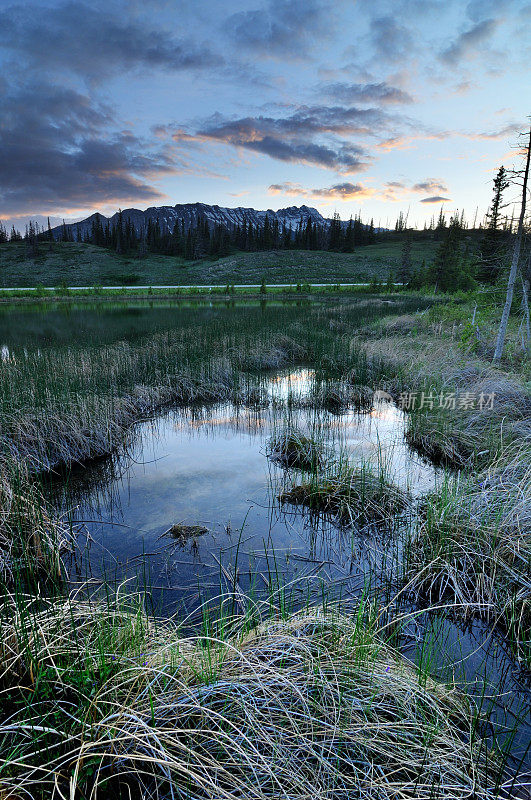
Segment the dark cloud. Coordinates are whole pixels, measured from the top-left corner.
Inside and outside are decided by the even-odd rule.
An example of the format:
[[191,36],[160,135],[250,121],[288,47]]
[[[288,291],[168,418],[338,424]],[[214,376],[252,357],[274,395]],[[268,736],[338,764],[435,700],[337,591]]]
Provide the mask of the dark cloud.
[[351,142],[350,137],[356,135],[372,135],[398,119],[376,108],[362,109],[353,107],[333,106],[300,106],[284,117],[260,116],[227,120],[217,113],[193,135],[178,133],[174,134],[175,140],[184,142],[203,141],[217,141],[265,154],[283,161],[312,164],[346,173],[360,171],[368,165],[369,157],[364,148]]
[[354,107],[332,106],[300,106],[284,117],[261,116],[240,118],[235,120],[226,120],[219,114],[213,116],[200,131],[205,135],[226,138],[246,139],[254,136],[269,135],[289,137],[311,136],[321,134],[349,135],[354,134],[368,134],[381,129],[396,119],[376,108],[362,109]]
[[268,188],[268,192],[271,194],[280,194],[292,196],[301,196],[307,194],[307,192],[300,184],[296,184],[288,181],[282,183],[272,184]]
[[448,190],[447,186],[442,182],[432,179],[427,179],[427,180],[420,182],[414,184],[410,189],[414,192],[427,192],[432,191],[447,192]]
[[2,46],[21,55],[25,61],[43,68],[72,71],[92,79],[99,79],[117,71],[140,68],[159,69],[171,71],[208,68],[221,65],[222,59],[207,47],[192,43],[188,37],[176,37],[159,28],[155,28],[108,8],[103,18],[94,7],[80,2],[67,2],[55,7],[38,9],[32,4],[14,5],[0,12],[0,29],[2,33]]
[[348,84],[339,82],[326,85],[323,90],[330,96],[344,103],[366,103],[403,104],[408,104],[413,102],[413,98],[406,92],[385,82],[360,84]]
[[[427,179],[411,184],[405,181],[389,181],[384,184],[380,193],[383,199],[394,202],[400,201],[414,193],[422,193],[435,192],[444,193],[448,192],[448,188],[442,181],[434,179],[428,178]],[[432,202],[429,198],[421,202]]]
[[398,61],[410,56],[414,48],[414,41],[412,35],[408,29],[400,25],[396,22],[395,15],[382,16],[371,20],[370,27],[370,32],[372,43],[379,57],[391,61]]
[[231,144],[235,144],[282,161],[294,163],[312,164],[317,166],[348,173],[352,173],[364,170],[367,166],[367,161],[361,158],[359,148],[344,144],[336,148],[315,143],[297,143],[287,142],[271,136],[265,136],[259,139],[231,141]]
[[295,57],[307,52],[313,41],[330,35],[334,16],[333,4],[319,0],[270,0],[264,6],[251,10],[238,12],[230,16],[226,24],[226,30],[237,45],[269,57]]
[[420,200],[421,203],[429,203],[450,202],[451,200],[452,199],[446,197],[440,196],[430,196],[432,197],[427,197]]
[[335,184],[330,187],[311,190],[312,196],[333,199],[340,199],[347,200],[357,198],[366,197],[371,195],[375,192],[371,189],[358,183],[354,184],[349,182]]
[[496,20],[492,19],[487,19],[479,22],[463,33],[440,55],[441,60],[450,65],[455,65],[464,59],[474,55],[480,50],[482,45],[492,36],[498,24]]
[[0,206],[5,214],[10,215],[57,210],[66,211],[99,204],[138,200],[143,201],[160,198],[161,194],[147,181],[161,174],[176,171],[168,152],[153,149],[127,131],[115,131],[112,113],[107,107],[95,105],[87,96],[68,89],[39,84],[12,92],[4,101],[6,110],[0,128]]

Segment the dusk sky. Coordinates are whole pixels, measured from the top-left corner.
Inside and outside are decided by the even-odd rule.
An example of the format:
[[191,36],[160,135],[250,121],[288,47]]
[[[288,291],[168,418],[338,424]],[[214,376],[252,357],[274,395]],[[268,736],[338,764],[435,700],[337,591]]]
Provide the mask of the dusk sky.
[[57,1],[10,4],[0,0],[1,113],[0,120],[0,219],[22,228],[28,218],[79,219],[96,210],[109,214],[121,208],[192,202],[273,209],[306,203],[331,216],[336,209],[343,219],[358,213],[380,225],[392,224],[401,210],[420,226],[443,206],[449,211],[464,209],[471,222],[478,205],[481,219],[490,201],[492,177],[500,164],[512,165],[516,156],[511,149],[530,112],[531,4],[528,0],[303,0],[181,0],[96,0],[90,3]]

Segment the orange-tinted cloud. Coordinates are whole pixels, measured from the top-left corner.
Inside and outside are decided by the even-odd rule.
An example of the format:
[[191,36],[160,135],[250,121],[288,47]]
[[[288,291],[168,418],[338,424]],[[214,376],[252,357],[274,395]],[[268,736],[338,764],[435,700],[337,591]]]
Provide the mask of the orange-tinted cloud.
[[279,184],[273,184],[268,187],[269,194],[281,194],[286,196],[307,197],[318,199],[333,199],[345,201],[365,199],[374,195],[376,190],[359,183],[344,182],[335,184],[329,187],[307,189],[298,184],[287,181]]

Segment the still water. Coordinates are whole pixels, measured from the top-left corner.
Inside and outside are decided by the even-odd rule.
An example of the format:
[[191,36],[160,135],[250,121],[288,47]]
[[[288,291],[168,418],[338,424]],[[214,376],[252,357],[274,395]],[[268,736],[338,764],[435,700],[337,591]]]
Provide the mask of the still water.
[[[436,471],[411,453],[403,441],[404,414],[391,403],[379,403],[368,414],[349,410],[337,413],[311,408],[312,370],[299,370],[275,375],[267,381],[255,407],[226,405],[173,411],[136,425],[124,451],[111,459],[74,470],[53,487],[62,511],[77,529],[79,540],[88,544],[79,561],[95,577],[140,577],[165,613],[173,613],[179,606],[196,607],[200,595],[218,592],[231,575],[243,591],[267,589],[272,578],[282,583],[310,575],[321,575],[325,582],[363,583],[367,580],[367,559],[379,560],[385,531],[341,529],[333,521],[313,518],[295,507],[278,503],[278,493],[297,478],[297,471],[286,471],[267,457],[267,443],[272,437],[292,426],[319,439],[335,458],[338,452],[352,464],[369,465],[415,496],[430,490],[435,485]],[[207,533],[177,540],[166,533],[175,524],[206,527]]]
[[[226,404],[192,409],[176,409],[136,425],[124,450],[108,459],[75,470],[55,480],[50,488],[60,510],[77,531],[79,549],[70,567],[73,587],[90,577],[95,587],[102,581],[126,582],[127,590],[145,589],[153,612],[187,618],[204,600],[228,591],[236,598],[251,597],[257,600],[286,593],[294,607],[321,597],[351,599],[386,585],[400,561],[400,532],[412,521],[407,513],[397,520],[392,530],[369,525],[360,529],[342,527],[277,500],[281,489],[303,479],[296,470],[287,471],[267,458],[268,441],[291,425],[312,436],[353,464],[367,464],[410,493],[414,503],[437,485],[438,472],[411,452],[404,441],[405,417],[392,403],[381,402],[364,414],[346,408],[340,414],[310,407],[314,372],[302,369],[270,376],[253,407]],[[467,626],[439,614],[423,614],[411,607],[412,620],[404,627],[403,651],[431,673],[467,689],[488,716],[487,729],[510,750],[512,765],[528,771],[531,721],[527,680],[490,627],[477,622]],[[204,527],[207,532],[176,539],[167,532],[175,524]],[[520,777],[520,796],[526,797],[528,778]]]

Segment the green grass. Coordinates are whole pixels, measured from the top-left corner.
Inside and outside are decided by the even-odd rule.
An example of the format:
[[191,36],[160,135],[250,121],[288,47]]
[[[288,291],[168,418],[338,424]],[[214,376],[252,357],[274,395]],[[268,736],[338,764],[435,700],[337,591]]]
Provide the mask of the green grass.
[[[0,286],[59,286],[63,284],[72,286],[95,285],[158,285],[260,283],[263,277],[270,283],[325,282],[345,282],[368,281],[375,277],[386,281],[390,271],[395,271],[399,262],[402,246],[400,242],[373,245],[361,248],[351,254],[303,251],[283,251],[239,253],[216,260],[186,261],[178,257],[151,255],[141,260],[133,256],[120,256],[111,251],[88,244],[56,242],[51,249],[44,243],[40,245],[38,255],[34,258],[27,256],[25,243],[11,243],[0,245]],[[412,258],[414,264],[431,261],[436,242],[413,243]]]

